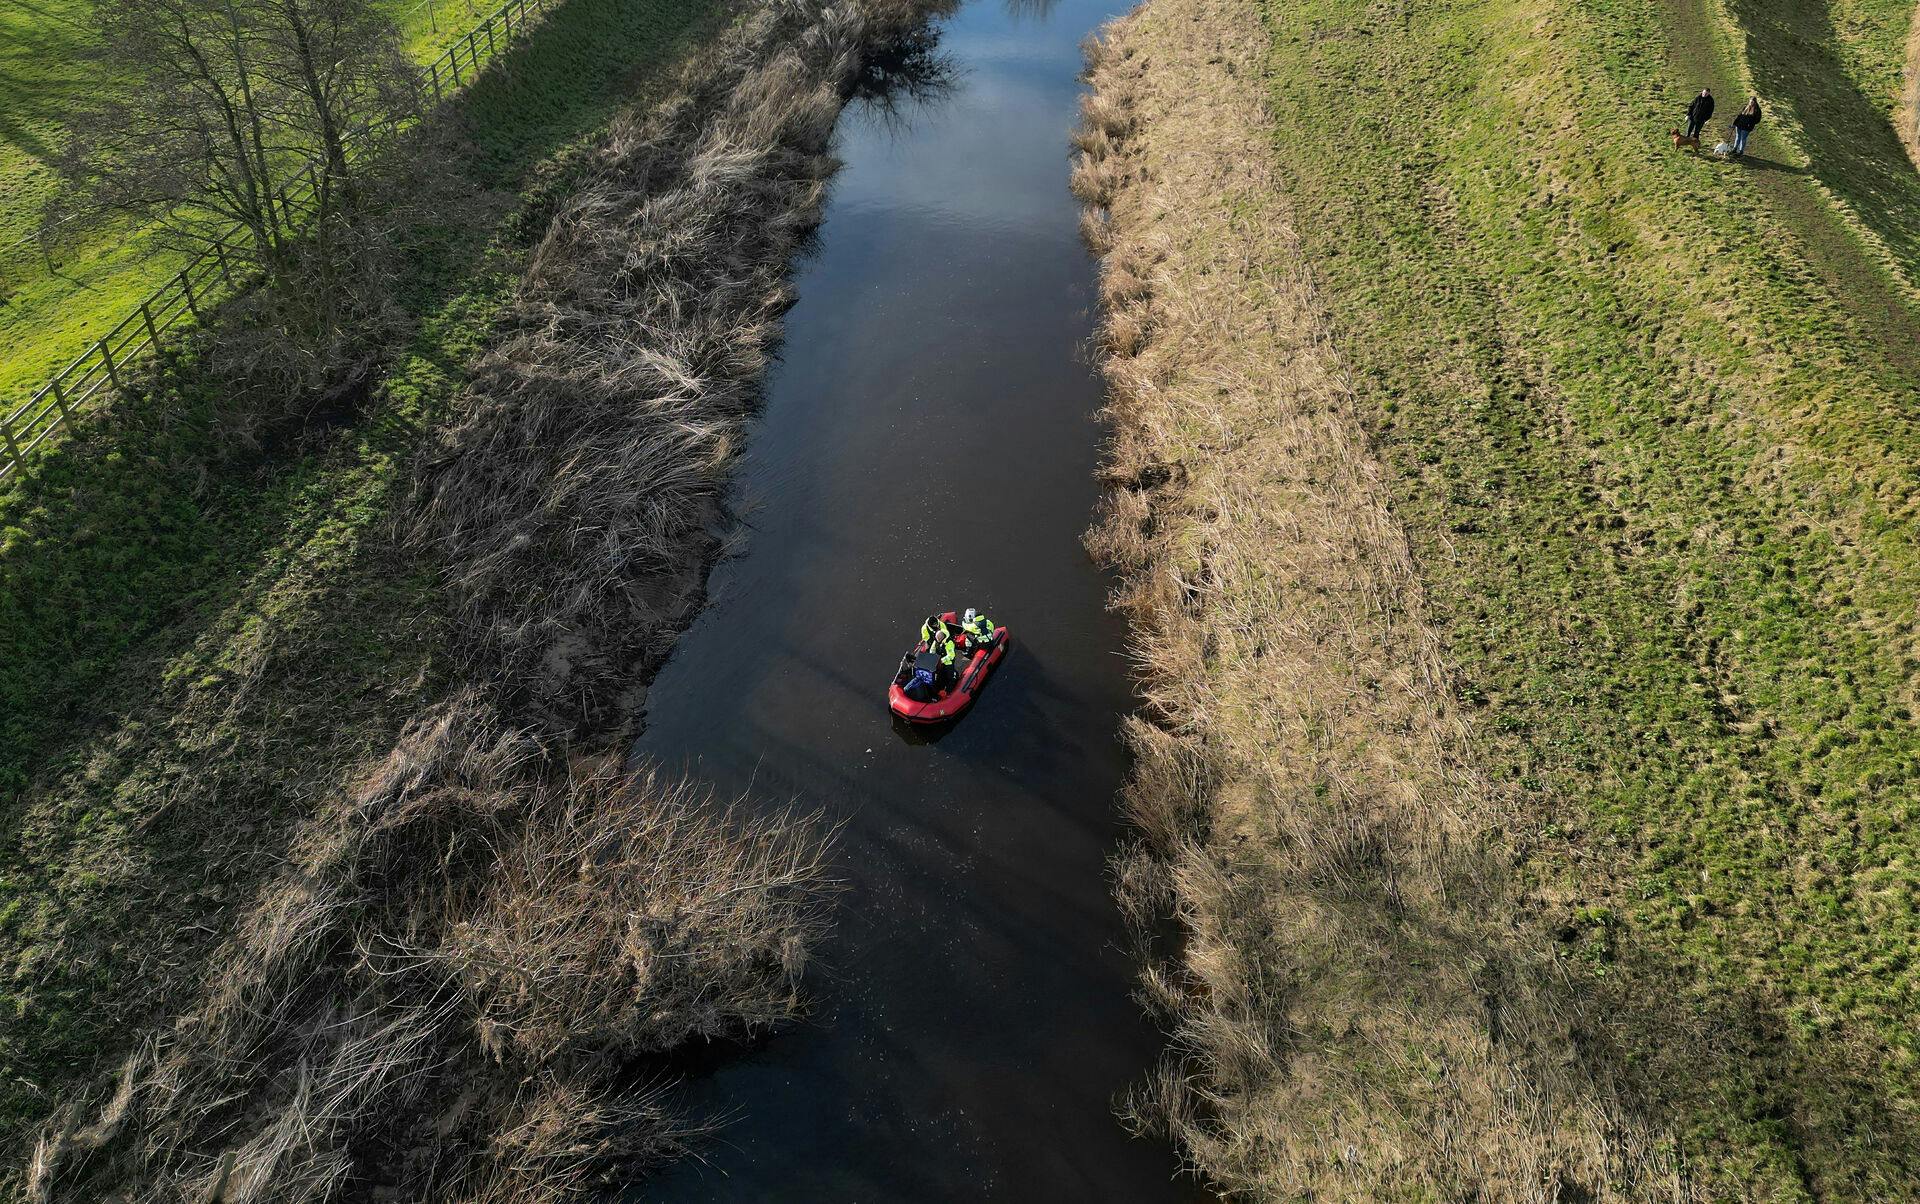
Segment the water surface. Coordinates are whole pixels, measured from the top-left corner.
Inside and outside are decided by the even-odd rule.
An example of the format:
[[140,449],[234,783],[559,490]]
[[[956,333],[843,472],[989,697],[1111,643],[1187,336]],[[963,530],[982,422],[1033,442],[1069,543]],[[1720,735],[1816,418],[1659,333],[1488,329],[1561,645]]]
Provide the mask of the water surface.
[[[805,1024],[691,1078],[690,1107],[735,1116],[704,1164],[684,1163],[647,1185],[646,1196],[671,1200],[1173,1200],[1199,1197],[1166,1145],[1129,1137],[1112,1115],[1113,1098],[1152,1063],[1162,1043],[1131,1000],[1132,974],[1104,863],[1121,832],[1113,808],[1126,764],[1115,731],[1129,700],[1120,626],[1102,607],[1110,583],[1078,546],[1094,500],[1099,384],[1088,362],[1093,275],[1065,184],[1083,37],[1115,10],[1115,0],[1064,0],[1050,7],[975,0],[944,26],[940,47],[957,72],[949,94],[902,106],[891,121],[857,105],[841,120],[838,175],[816,252],[801,268],[782,355],[738,485],[751,528],[747,549],[714,572],[713,601],[653,685],[639,754],[764,799],[798,798],[844,824],[835,864],[845,883],[834,934],[809,980],[818,1008]],[[922,614],[973,604],[1011,626],[1016,644],[970,715],[932,743],[896,732],[884,703],[885,684]]]

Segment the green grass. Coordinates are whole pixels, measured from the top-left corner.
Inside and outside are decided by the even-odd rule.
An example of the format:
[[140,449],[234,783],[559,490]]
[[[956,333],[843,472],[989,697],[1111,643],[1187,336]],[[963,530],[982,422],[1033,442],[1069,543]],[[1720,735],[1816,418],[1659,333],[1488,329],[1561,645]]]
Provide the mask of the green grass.
[[1915,8],[1905,0],[1833,0],[1829,13],[1835,34],[1839,56],[1848,76],[1870,102],[1890,115],[1896,103],[1902,80],[1906,43]]
[[[59,184],[48,162],[65,141],[64,115],[86,88],[88,69],[82,59],[90,40],[89,21],[93,0],[29,0],[0,8],[0,192],[8,201],[0,210],[0,404],[11,408],[128,314],[143,299],[183,265],[179,257],[166,252],[148,230],[127,223],[62,237],[47,257],[32,239]],[[433,59],[499,5],[487,0],[384,0],[381,5],[399,22],[410,53],[421,63]]]
[[[1803,163],[1841,205],[1842,218],[1865,228],[1888,249],[1909,289],[1920,283],[1920,177],[1898,139],[1879,74],[1863,75],[1865,65],[1879,56],[1848,51],[1849,44],[1825,6],[1786,0],[1721,0],[1742,35],[1742,49],[1753,82],[1797,152],[1795,167]],[[1903,52],[1900,47],[1887,48],[1896,85]],[[1903,45],[1904,25],[1897,32]]]
[[519,258],[589,156],[592,137],[620,106],[671,83],[671,69],[719,29],[727,10],[706,0],[574,0],[460,102],[473,144],[452,170],[509,202],[497,226],[416,230],[404,258],[415,267],[402,296],[417,325],[359,418],[333,429],[277,430],[263,453],[235,456],[217,433],[228,404],[189,361],[175,361],[149,397],[111,406],[0,496],[0,1035],[0,1144],[14,1155],[72,1078],[119,1054],[133,1028],[176,1007],[193,970],[253,881],[278,863],[290,824],[384,748],[439,681],[445,640],[431,567],[401,557],[386,534],[405,502],[410,454],[445,414],[516,281]]
[[[1920,1002],[1920,750],[1912,736],[1920,573],[1920,429],[1911,408],[1911,316],[1878,294],[1872,258],[1795,171],[1811,116],[1764,126],[1752,162],[1735,166],[1671,152],[1662,137],[1697,80],[1674,70],[1676,58],[1711,54],[1715,30],[1627,0],[1438,0],[1383,11],[1351,0],[1268,2],[1275,145],[1350,357],[1490,769],[1520,800],[1516,843],[1572,965],[1608,1002],[1622,1042],[1679,1109],[1694,1165],[1728,1198],[1896,1198],[1915,1190],[1913,1011]],[[1765,22],[1746,43],[1756,76],[1791,69],[1791,53],[1837,54],[1816,14],[1783,29],[1788,1],[1733,0],[1734,16]],[[1875,209],[1892,194],[1861,192],[1862,216],[1877,230],[1904,231],[1908,217]],[[1885,121],[1868,105],[1833,108],[1822,122]],[[1867,156],[1888,153],[1874,130],[1845,126]],[[1707,62],[1723,99],[1736,89],[1730,64]]]

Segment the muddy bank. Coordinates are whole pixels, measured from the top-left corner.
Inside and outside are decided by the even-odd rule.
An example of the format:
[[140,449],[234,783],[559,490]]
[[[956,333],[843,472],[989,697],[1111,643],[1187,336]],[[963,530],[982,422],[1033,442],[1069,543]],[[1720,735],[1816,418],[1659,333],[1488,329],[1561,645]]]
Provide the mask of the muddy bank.
[[1083,229],[1102,257],[1103,364],[1110,386],[1106,503],[1088,544],[1125,575],[1118,603],[1131,621],[1143,706],[1127,733],[1137,760],[1124,803],[1144,836],[1119,862],[1118,896],[1145,934],[1160,916],[1177,917],[1185,945],[1170,955],[1142,938],[1146,993],[1174,1033],[1166,1058],[1131,1099],[1136,1123],[1172,1134],[1207,1175],[1230,1192],[1263,1197],[1633,1198],[1680,1190],[1661,1129],[1638,1116],[1632,1090],[1590,1046],[1583,1002],[1567,993],[1549,955],[1523,926],[1496,833],[1506,804],[1480,773],[1453,701],[1414,565],[1363,427],[1266,141],[1262,17],[1246,0],[1151,0],[1089,49],[1092,82],[1073,185],[1088,206]]
[[699,61],[672,102],[617,122],[576,196],[560,208],[450,430],[423,466],[409,547],[441,570],[454,616],[454,685],[345,796],[324,801],[296,838],[287,872],[269,885],[213,960],[203,999],[50,1128],[29,1171],[33,1199],[82,1200],[116,1195],[274,1201],[369,1198],[568,1200],[677,1156],[696,1134],[643,1086],[646,1062],[693,1038],[760,1032],[793,1016],[822,888],[820,832],[802,821],[739,818],[695,790],[618,766],[634,693],[694,610],[725,520],[717,500],[785,308],[787,265],[819,214],[834,121],[874,51],[914,32],[928,8],[878,0],[867,4],[768,6],[751,11]]

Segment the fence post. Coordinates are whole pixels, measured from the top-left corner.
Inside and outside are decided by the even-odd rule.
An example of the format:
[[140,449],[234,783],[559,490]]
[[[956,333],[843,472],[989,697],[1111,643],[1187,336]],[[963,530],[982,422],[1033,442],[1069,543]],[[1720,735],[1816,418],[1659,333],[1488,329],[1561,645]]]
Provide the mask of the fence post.
[[0,435],[4,435],[5,446],[14,469],[19,470],[24,470],[24,460],[10,423],[4,419],[0,419]]
[[[216,256],[221,273],[229,288],[235,287],[233,281],[225,250],[224,243],[216,241],[215,246]],[[184,281],[185,272],[181,274]],[[189,300],[191,305],[191,296],[189,292]],[[196,310],[196,319],[198,314]]]
[[429,81],[437,104],[443,101],[441,86],[438,71],[438,63],[429,65]]
[[183,268],[178,277],[178,282],[182,290],[188,308],[197,322],[202,318],[194,297],[190,278],[187,270]]
[[98,342],[97,349],[107,369],[109,378],[116,391],[124,391],[107,339],[103,337]]
[[456,47],[450,51],[447,57],[454,80],[455,87],[462,86],[460,74]]
[[150,299],[141,301],[140,309],[151,345],[157,350],[159,343],[158,336],[154,320],[151,312]]
[[61,418],[62,425],[70,425],[72,418],[65,397],[61,376],[55,375],[50,382],[50,388],[54,401],[55,407]]

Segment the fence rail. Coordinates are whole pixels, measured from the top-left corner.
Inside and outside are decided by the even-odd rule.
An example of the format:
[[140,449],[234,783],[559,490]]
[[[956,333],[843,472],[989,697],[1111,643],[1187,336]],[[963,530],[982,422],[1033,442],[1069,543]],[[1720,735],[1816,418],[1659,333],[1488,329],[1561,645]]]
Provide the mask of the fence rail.
[[[26,399],[0,413],[0,482],[25,469],[33,452],[104,394],[123,391],[132,364],[159,346],[163,337],[181,326],[197,324],[205,307],[251,288],[254,282],[237,274],[233,265],[240,228],[216,237],[176,275],[145,298],[125,318]],[[528,30],[545,12],[565,0],[508,0],[425,68],[423,92],[429,92],[436,103],[475,80],[485,62]],[[311,212],[319,185],[311,166],[302,178],[277,190],[277,196],[287,213]]]

